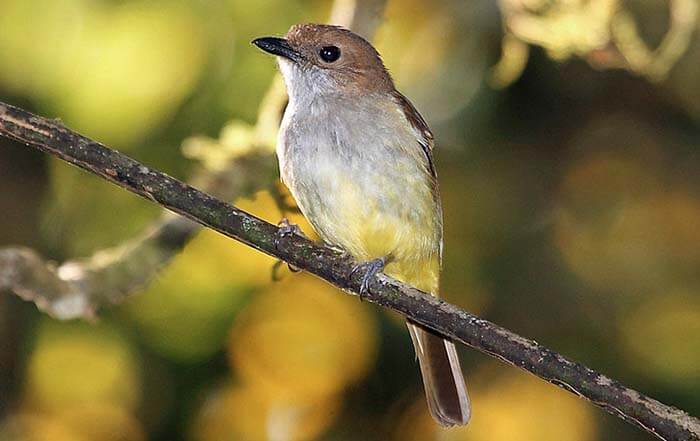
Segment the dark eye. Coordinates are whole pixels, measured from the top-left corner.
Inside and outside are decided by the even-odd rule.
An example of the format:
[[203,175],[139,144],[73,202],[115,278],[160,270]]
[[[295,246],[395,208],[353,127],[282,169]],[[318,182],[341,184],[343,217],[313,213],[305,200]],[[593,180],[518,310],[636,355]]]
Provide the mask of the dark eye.
[[339,59],[341,52],[339,48],[335,46],[325,46],[320,50],[319,54],[322,60],[328,63],[332,63]]

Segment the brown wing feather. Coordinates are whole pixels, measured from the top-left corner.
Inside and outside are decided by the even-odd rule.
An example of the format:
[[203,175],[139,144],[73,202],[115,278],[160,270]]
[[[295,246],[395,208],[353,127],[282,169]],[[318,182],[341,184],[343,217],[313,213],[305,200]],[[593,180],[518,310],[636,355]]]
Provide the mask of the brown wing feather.
[[432,153],[434,142],[434,138],[432,133],[425,120],[409,100],[403,95],[397,91],[394,92],[394,97],[402,109],[407,119],[419,136],[418,141],[426,156],[430,173],[435,179],[436,173],[433,161]]
[[[431,188],[436,205],[437,213],[440,223],[440,228],[442,231],[442,209],[439,194],[437,175],[432,154],[434,143],[434,137],[425,120],[409,100],[399,92],[395,90],[392,95],[403,111],[406,118],[418,135],[418,142],[425,156],[427,168],[432,178]],[[440,249],[439,253],[441,262],[443,251],[442,234],[441,232]]]

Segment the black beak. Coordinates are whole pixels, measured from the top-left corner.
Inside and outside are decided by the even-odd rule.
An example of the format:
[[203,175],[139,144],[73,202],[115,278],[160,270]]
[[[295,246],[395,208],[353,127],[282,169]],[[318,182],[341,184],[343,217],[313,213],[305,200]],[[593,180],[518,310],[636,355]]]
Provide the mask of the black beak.
[[264,51],[274,55],[281,56],[296,62],[301,59],[301,54],[291,47],[286,39],[274,37],[261,37],[263,38],[258,38],[252,41],[252,43]]

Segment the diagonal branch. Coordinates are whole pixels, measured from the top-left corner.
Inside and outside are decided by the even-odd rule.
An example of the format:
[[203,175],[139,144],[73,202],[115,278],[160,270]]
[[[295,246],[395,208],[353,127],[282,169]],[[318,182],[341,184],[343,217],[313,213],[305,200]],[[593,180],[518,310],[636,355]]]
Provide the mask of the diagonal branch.
[[[277,227],[158,171],[153,170],[122,154],[69,130],[55,122],[34,115],[24,110],[0,103],[0,135],[51,154],[97,175],[185,217],[313,274],[351,294],[359,293],[361,274],[352,275],[353,261],[331,249],[295,235],[281,236]],[[582,365],[571,361],[543,346],[384,275],[379,275],[370,282],[370,293],[365,296],[368,301],[390,308],[434,331],[530,372],[573,393],[586,398],[607,411],[665,440],[700,440],[700,421],[684,412],[648,397]],[[0,282],[13,275],[4,274],[0,266]],[[42,289],[40,277],[34,289]]]
[[[101,307],[121,303],[130,294],[147,285],[200,230],[201,225],[166,212],[141,234],[116,247],[101,250],[86,258],[69,260],[60,264],[46,261],[34,250],[23,248],[0,248],[0,286],[11,290],[26,300],[32,301],[44,312],[58,319],[94,318]],[[287,98],[282,82],[276,78],[261,104],[253,136],[247,142],[253,145],[235,146],[246,151],[229,159],[214,170],[202,169],[191,178],[191,183],[221,200],[232,200],[271,187],[276,180],[276,167],[274,159],[274,144],[268,134],[275,133]],[[335,0],[329,21],[351,28],[368,37],[372,36],[381,20],[386,0]],[[216,145],[217,153],[221,154],[222,146]]]

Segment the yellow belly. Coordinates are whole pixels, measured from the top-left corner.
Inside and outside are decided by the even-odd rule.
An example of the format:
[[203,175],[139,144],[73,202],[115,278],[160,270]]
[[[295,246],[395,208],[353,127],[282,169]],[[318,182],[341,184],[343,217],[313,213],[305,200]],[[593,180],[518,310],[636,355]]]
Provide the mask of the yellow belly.
[[291,189],[302,211],[324,241],[340,247],[360,262],[382,257],[388,257],[388,263],[384,271],[388,275],[426,291],[437,293],[440,267],[441,223],[439,206],[428,182],[406,180],[399,182],[375,176],[370,186],[366,181],[358,181],[347,175],[331,174],[317,181],[315,189],[324,189],[313,195],[297,194],[299,189]]

